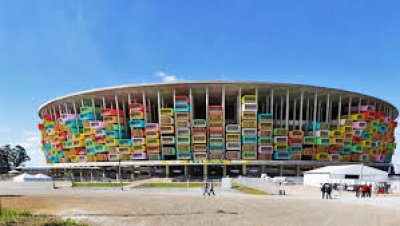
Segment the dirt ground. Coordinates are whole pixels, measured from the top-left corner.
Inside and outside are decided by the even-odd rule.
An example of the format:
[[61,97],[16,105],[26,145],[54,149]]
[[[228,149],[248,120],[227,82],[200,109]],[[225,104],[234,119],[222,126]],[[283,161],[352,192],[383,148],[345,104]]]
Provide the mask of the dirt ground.
[[18,197],[3,197],[1,201],[3,206],[21,209],[28,209],[37,214],[54,214],[85,221],[93,225],[147,225],[151,226],[162,225],[245,225],[342,225],[399,225],[400,220],[399,209],[394,207],[400,206],[400,197],[382,197],[365,200],[355,199],[352,194],[344,193],[340,199],[326,200],[321,200],[318,189],[311,189],[300,186],[288,188],[286,196],[260,196],[240,194],[233,191],[217,191],[217,196],[203,197],[200,189],[162,189],[121,191],[117,189],[102,190],[98,189],[75,189],[40,191],[31,190],[13,191]]

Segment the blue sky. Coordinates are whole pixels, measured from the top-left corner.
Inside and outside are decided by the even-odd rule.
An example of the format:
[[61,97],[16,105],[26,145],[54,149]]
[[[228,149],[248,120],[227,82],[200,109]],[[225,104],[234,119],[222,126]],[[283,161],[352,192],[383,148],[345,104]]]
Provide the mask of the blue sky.
[[[0,73],[2,89],[0,89],[0,143],[22,143],[33,153],[37,153],[39,134],[36,128],[38,121],[37,110],[40,105],[49,99],[77,91],[98,87],[159,81],[166,77],[156,76],[160,72],[184,80],[252,80],[301,83],[346,89],[380,97],[400,106],[398,95],[400,60],[400,1],[261,1],[99,1],[44,1],[12,1],[0,0]],[[35,156],[35,162],[42,162],[43,158]]]

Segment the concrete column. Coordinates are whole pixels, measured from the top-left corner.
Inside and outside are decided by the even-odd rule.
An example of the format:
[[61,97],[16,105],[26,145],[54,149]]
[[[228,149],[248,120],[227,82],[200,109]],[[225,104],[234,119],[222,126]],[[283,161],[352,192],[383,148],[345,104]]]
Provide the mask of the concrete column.
[[343,97],[339,96],[338,109],[337,123],[337,127],[339,130],[341,117],[341,112],[342,98]]
[[358,115],[361,111],[362,99],[360,98],[359,97],[358,108]]
[[118,129],[120,137],[122,135],[121,132],[120,116],[119,107],[118,97],[119,96],[115,95],[115,102],[117,113],[117,115]]
[[93,97],[92,96],[91,101],[93,110],[94,118],[95,122],[97,119],[97,117],[95,109],[95,102]]
[[300,170],[300,166],[298,164],[296,167],[296,175],[298,178],[301,174]]
[[69,174],[70,172],[71,181],[75,181],[75,177],[73,171],[74,170],[70,170]]
[[352,97],[351,96],[349,97],[348,110],[349,108],[348,113],[348,119],[352,118],[351,117],[351,111],[352,101]]
[[247,175],[246,167],[245,163],[243,166],[242,164],[242,175],[245,176]]
[[261,173],[264,174],[266,173],[266,166],[265,165],[261,165]]
[[316,123],[317,119],[316,121],[317,111],[317,94],[318,96],[317,92],[315,92],[314,97],[314,102],[313,117],[313,136],[315,136],[316,132]]
[[188,170],[188,165],[184,165],[184,175],[187,181],[188,177],[188,173],[189,175]]
[[280,128],[283,128],[283,98],[284,97],[280,96]]
[[304,92],[302,89],[301,93],[300,102],[300,109],[299,124],[299,130],[302,130],[303,118],[303,108],[304,96]]
[[309,119],[310,107],[310,103],[309,98],[307,98],[306,113],[306,130],[308,130]]
[[296,128],[297,111],[297,101],[298,100],[294,99],[294,103],[293,112],[292,122],[293,130],[297,129]]
[[170,175],[170,169],[169,165],[164,166],[166,167],[166,177],[168,178]]
[[227,166],[225,165],[222,166],[223,173],[223,177],[226,177],[227,170]]
[[83,174],[81,168],[80,171],[80,182],[83,182]]
[[279,167],[279,175],[282,176],[283,176],[283,167],[282,163]]
[[203,166],[203,179],[206,180],[208,179],[208,166],[209,165],[205,164]]
[[289,90],[288,88],[286,91],[286,99],[285,114],[285,129],[288,130],[289,130],[289,109],[290,111],[289,107],[290,107],[289,101],[290,103]]
[[103,168],[102,171],[103,182],[107,181],[106,180],[106,177],[105,168]]
[[90,180],[92,183],[93,179],[93,170],[90,170]]
[[146,95],[144,89],[142,89],[142,100],[143,98],[142,102],[144,106],[144,119],[146,123],[148,122],[147,119],[147,113],[146,108],[147,110]]
[[273,114],[274,112],[274,91],[275,90],[271,89],[270,102],[270,113]]

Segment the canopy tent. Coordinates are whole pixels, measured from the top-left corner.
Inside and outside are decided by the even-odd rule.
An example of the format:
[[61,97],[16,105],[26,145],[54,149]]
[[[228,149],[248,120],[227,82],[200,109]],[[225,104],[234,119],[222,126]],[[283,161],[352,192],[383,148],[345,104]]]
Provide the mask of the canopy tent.
[[379,170],[371,167],[358,164],[356,165],[348,165],[332,166],[328,166],[308,171],[304,173],[304,185],[319,186],[324,183],[352,183],[359,182],[363,183],[378,182],[387,181],[388,177],[388,173],[384,171]]
[[16,182],[35,182],[52,181],[51,177],[47,176],[43,174],[39,174],[33,175],[25,173],[22,174],[17,176],[13,178],[13,181]]

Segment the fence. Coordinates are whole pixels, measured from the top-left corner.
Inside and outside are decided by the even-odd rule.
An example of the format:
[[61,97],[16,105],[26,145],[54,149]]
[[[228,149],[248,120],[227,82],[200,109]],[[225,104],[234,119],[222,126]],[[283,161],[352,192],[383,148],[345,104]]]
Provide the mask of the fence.
[[239,177],[238,179],[237,177],[237,182],[242,185],[269,193],[269,194],[278,195],[280,194],[280,183],[276,182],[272,182],[263,180],[259,178],[255,178]]

